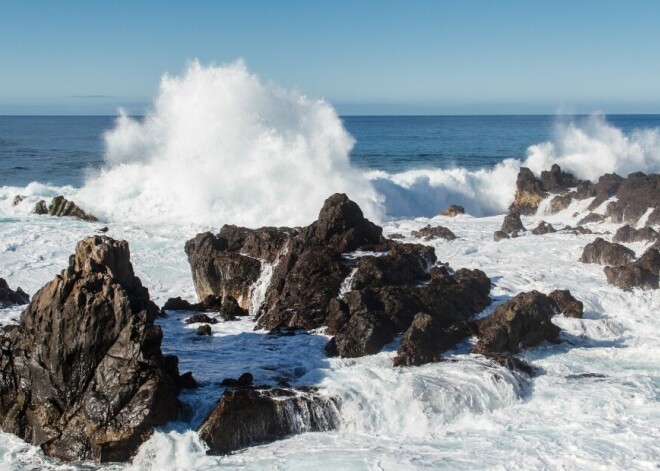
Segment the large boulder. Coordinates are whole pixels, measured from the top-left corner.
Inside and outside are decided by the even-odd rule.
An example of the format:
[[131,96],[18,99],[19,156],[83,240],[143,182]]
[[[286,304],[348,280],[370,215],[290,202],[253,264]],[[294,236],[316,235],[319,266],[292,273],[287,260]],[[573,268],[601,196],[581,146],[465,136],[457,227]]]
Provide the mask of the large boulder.
[[543,190],[550,193],[562,193],[567,191],[568,189],[576,187],[580,181],[575,178],[572,174],[562,171],[559,165],[553,164],[551,167],[550,171],[542,171],[540,179]]
[[637,224],[641,217],[650,209],[655,210],[660,207],[660,175],[656,174],[652,174],[648,175],[640,172],[629,174],[621,183],[616,192],[616,200],[607,207],[607,215],[611,218],[612,222],[621,223]]
[[0,308],[2,308],[13,305],[18,305],[27,304],[29,301],[29,295],[23,291],[19,286],[15,291],[11,289],[5,279],[0,278]]
[[227,453],[256,444],[271,442],[290,435],[311,432],[329,431],[337,428],[339,424],[339,398],[322,395],[312,388],[290,389],[281,388],[265,389],[239,388],[227,390],[199,430],[199,434],[209,447],[209,453],[215,455]]
[[472,353],[486,354],[510,352],[508,353],[517,353],[522,348],[534,346],[546,341],[553,342],[557,341],[560,329],[552,323],[551,318],[558,312],[555,303],[546,295],[536,291],[519,294],[512,299],[497,307],[491,315],[477,322],[477,335],[479,339]]
[[583,318],[584,307],[582,302],[573,297],[569,290],[556,290],[547,295],[556,305],[559,311],[566,317],[579,318]]
[[659,285],[660,265],[660,251],[655,247],[650,247],[637,261],[621,266],[609,267],[605,267],[604,270],[608,283],[627,291],[633,288],[640,288],[646,290],[657,289]]
[[657,240],[660,236],[652,227],[648,227],[637,229],[631,227],[630,225],[626,224],[617,230],[613,238],[613,242],[621,243],[627,243],[651,241]]
[[67,268],[37,292],[21,317],[20,325],[6,328],[0,332],[0,372],[0,426],[6,432],[14,433],[28,442],[41,447],[46,454],[65,460],[127,461],[150,435],[154,428],[176,418],[178,407],[177,395],[180,383],[176,357],[164,357],[161,351],[162,331],[154,322],[159,308],[150,300],[148,291],[134,274],[127,243],[98,235],[79,242]]
[[605,174],[600,177],[598,181],[593,187],[593,192],[595,192],[595,198],[588,207],[589,211],[592,211],[596,209],[609,198],[615,196],[620,186],[624,179],[618,175],[613,173],[611,174]]
[[544,221],[540,221],[536,228],[531,231],[533,235],[543,235],[556,232],[556,231],[552,225],[552,224],[547,223]]
[[506,215],[503,221],[500,231],[512,237],[516,237],[526,230],[522,223],[520,218],[520,214],[516,212],[511,212]]
[[525,215],[531,215],[535,214],[541,201],[548,195],[543,188],[542,182],[537,178],[529,168],[521,167],[517,178],[515,195],[514,200],[509,209],[512,212]]
[[593,263],[612,266],[620,266],[628,264],[634,259],[635,255],[634,251],[618,243],[612,243],[598,237],[591,243],[587,244],[584,249],[580,261],[584,263]]

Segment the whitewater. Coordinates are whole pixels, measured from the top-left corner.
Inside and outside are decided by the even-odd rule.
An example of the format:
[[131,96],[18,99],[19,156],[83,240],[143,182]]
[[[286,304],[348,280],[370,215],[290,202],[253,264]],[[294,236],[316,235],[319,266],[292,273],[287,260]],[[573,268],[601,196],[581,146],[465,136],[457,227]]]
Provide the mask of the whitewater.
[[[0,186],[0,274],[14,288],[19,286],[32,294],[65,267],[77,241],[106,225],[112,238],[128,240],[134,269],[158,305],[175,296],[197,300],[182,244],[197,233],[228,223],[249,226],[310,224],[316,217],[324,199],[334,192],[343,192],[360,204],[367,217],[383,225],[385,234],[401,233],[407,240],[433,245],[439,260],[454,267],[480,268],[491,278],[493,303],[481,317],[521,291],[567,289],[586,306],[583,320],[557,316],[553,320],[562,330],[560,344],[527,349],[520,356],[540,370],[530,379],[469,353],[472,340],[458,346],[443,362],[416,367],[392,368],[396,341],[379,354],[356,359],[326,358],[323,348],[328,338],[322,331],[279,338],[254,329],[253,319],[214,324],[212,337],[198,338],[179,312],[159,321],[164,333],[163,352],[179,355],[181,371],[191,370],[203,387],[180,396],[191,409],[190,417],[161,429],[142,446],[132,465],[61,464],[11,435],[0,433],[0,469],[332,469],[353,470],[464,469],[657,469],[660,462],[660,334],[657,317],[660,307],[659,291],[622,291],[607,284],[601,266],[577,263],[585,245],[598,236],[555,233],[494,242],[492,238],[514,196],[516,176],[522,165],[538,173],[556,162],[579,177],[594,179],[606,172],[660,172],[660,129],[623,132],[601,116],[558,124],[553,141],[531,143],[526,156],[514,156],[488,168],[412,168],[398,173],[355,168],[348,155],[355,142],[330,104],[260,80],[240,62],[216,68],[192,63],[184,75],[164,78],[152,111],[141,120],[122,115],[105,135],[105,163],[100,171],[90,171],[81,187],[49,185],[45,179],[22,187]],[[195,431],[223,392],[218,382],[250,370],[259,384],[317,385],[322,392],[341,397],[339,431],[303,434],[222,457],[209,456]],[[37,200],[63,194],[102,219],[99,225],[30,213]],[[523,217],[525,227],[534,227],[538,221],[575,225],[591,201],[577,201],[562,212]],[[448,226],[459,238],[454,241],[418,241],[410,233],[428,224]],[[266,265],[251,295],[252,315],[259,306],[273,268]],[[462,204],[468,214],[450,218],[436,215],[449,204]],[[18,322],[21,307],[0,310],[0,325]],[[593,232],[614,233],[616,224],[589,224]],[[640,256],[645,243],[626,244]],[[11,205],[16,194],[27,196],[22,204]]]

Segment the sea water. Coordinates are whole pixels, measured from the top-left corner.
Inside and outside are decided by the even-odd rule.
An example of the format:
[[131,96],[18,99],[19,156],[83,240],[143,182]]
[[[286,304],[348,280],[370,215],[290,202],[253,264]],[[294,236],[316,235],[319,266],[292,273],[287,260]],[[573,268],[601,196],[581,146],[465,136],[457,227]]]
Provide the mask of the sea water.
[[[384,226],[385,234],[399,233],[412,240],[411,232],[427,224],[448,226],[459,239],[431,241],[440,260],[454,267],[480,268],[493,280],[492,304],[481,317],[521,291],[567,288],[586,306],[584,319],[554,318],[562,331],[560,345],[542,345],[520,354],[539,370],[531,380],[470,354],[471,338],[446,355],[448,361],[417,367],[392,368],[396,340],[379,354],[356,359],[327,358],[322,349],[328,338],[321,331],[280,338],[255,330],[252,318],[212,325],[212,337],[197,337],[181,312],[159,321],[164,331],[163,351],[179,355],[181,371],[191,370],[202,386],[181,396],[192,412],[190,418],[161,428],[141,448],[132,464],[98,466],[111,469],[353,469],[358,470],[467,469],[657,469],[660,458],[660,340],[658,291],[623,292],[607,284],[601,266],[578,263],[583,247],[597,236],[557,233],[492,242],[512,199],[518,170],[523,164],[538,172],[556,162],[583,178],[593,178],[605,172],[660,171],[660,116],[526,117],[339,117],[329,104],[265,83],[238,64],[217,68],[194,64],[184,76],[163,78],[161,91],[149,114],[143,117],[0,117],[0,276],[32,294],[65,267],[77,241],[106,225],[112,237],[129,241],[134,268],[158,305],[174,295],[195,301],[194,288],[182,244],[203,229],[217,231],[224,222],[251,226],[309,223],[314,220],[325,197],[340,190],[359,202],[367,215]],[[222,457],[210,457],[195,431],[222,394],[221,380],[250,370],[257,383],[311,385],[341,398],[340,427],[335,432],[303,434]],[[50,459],[15,437],[0,433],[0,469],[90,469],[96,464],[68,465]],[[34,202],[63,193],[103,220],[98,224],[31,214]],[[575,224],[589,201],[580,201],[558,214],[523,217],[528,229],[542,219],[557,225]],[[273,268],[264,264],[262,277],[251,298],[251,311],[256,312]],[[463,204],[469,214],[452,218],[436,216],[448,204]],[[21,308],[0,309],[0,325],[18,322]],[[595,232],[615,231],[615,224],[591,225]],[[645,243],[628,244],[639,256],[646,247]],[[27,197],[19,206],[11,206],[16,193]]]

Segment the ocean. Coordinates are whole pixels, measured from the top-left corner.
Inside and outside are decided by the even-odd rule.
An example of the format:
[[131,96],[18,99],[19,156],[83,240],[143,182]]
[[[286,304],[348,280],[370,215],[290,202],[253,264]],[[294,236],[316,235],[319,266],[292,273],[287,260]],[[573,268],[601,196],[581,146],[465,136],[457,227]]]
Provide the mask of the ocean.
[[[181,371],[191,370],[203,387],[180,396],[193,409],[193,416],[158,430],[142,447],[131,465],[62,464],[11,435],[0,433],[0,469],[87,469],[402,470],[657,469],[660,458],[660,339],[658,290],[625,292],[607,284],[600,266],[577,263],[585,245],[597,236],[558,233],[493,242],[493,238],[513,197],[518,169],[524,165],[538,173],[556,162],[582,178],[594,179],[606,172],[660,171],[660,115],[555,117],[551,116],[338,117],[331,105],[246,78],[238,89],[221,68],[196,69],[164,88],[147,117],[0,117],[0,277],[32,294],[65,267],[77,241],[106,225],[110,236],[129,241],[134,269],[158,305],[174,295],[196,301],[190,270],[182,245],[200,231],[218,230],[223,223],[249,226],[309,224],[315,219],[324,199],[336,191],[346,192],[387,234],[400,233],[408,240],[433,245],[439,260],[455,268],[480,268],[491,278],[493,304],[481,316],[521,291],[567,289],[586,306],[583,320],[556,316],[553,321],[561,328],[561,343],[530,348],[519,355],[539,370],[529,379],[469,353],[474,339],[447,353],[448,360],[419,367],[391,367],[397,341],[378,354],[355,359],[327,358],[323,349],[328,337],[321,332],[277,338],[253,330],[253,319],[214,324],[212,337],[200,339],[179,313],[158,321],[164,330],[163,352],[179,355]],[[221,380],[250,370],[258,384],[273,384],[283,376],[293,386],[314,385],[341,398],[341,425],[338,431],[302,434],[221,457],[208,456],[195,430],[222,394]],[[32,214],[35,202],[61,193],[100,218],[99,224]],[[563,212],[522,217],[528,229],[542,219],[559,227],[577,222],[590,200],[575,202]],[[448,226],[459,239],[422,242],[410,233],[428,224]],[[451,219],[437,215],[449,204],[463,204],[468,214]],[[22,308],[0,309],[0,325],[18,322]],[[604,222],[589,227],[609,238],[618,226]],[[646,243],[626,244],[640,255]],[[12,206],[14,195],[26,196],[22,204]],[[260,290],[255,290],[253,304],[259,305]]]

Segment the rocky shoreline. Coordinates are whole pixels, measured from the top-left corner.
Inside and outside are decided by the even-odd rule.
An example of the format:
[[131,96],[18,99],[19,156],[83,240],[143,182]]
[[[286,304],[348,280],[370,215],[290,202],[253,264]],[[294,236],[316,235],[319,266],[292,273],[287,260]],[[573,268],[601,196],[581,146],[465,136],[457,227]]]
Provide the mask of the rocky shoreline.
[[[400,336],[393,367],[412,367],[444,360],[443,354],[468,339],[476,339],[471,352],[525,375],[533,375],[534,367],[516,356],[522,349],[560,340],[560,329],[551,321],[555,315],[582,318],[584,307],[566,288],[546,294],[531,289],[504,300],[485,317],[480,317],[492,302],[490,277],[480,269],[452,268],[440,261],[434,249],[423,243],[438,237],[450,244],[457,236],[444,226],[429,226],[411,234],[416,244],[384,236],[382,228],[365,218],[359,206],[345,195],[336,193],[326,200],[316,221],[305,227],[252,229],[226,225],[216,234],[200,233],[184,245],[199,303],[172,298],[159,310],[133,272],[128,244],[105,236],[90,237],[79,242],[67,268],[35,294],[16,325],[0,328],[0,428],[42,448],[46,454],[67,461],[128,461],[155,428],[181,417],[180,390],[198,385],[190,373],[179,375],[177,358],[161,353],[162,334],[156,317],[178,310],[188,312],[200,335],[211,335],[211,324],[252,315],[256,328],[282,336],[300,330],[317,330],[331,336],[325,348],[326,355],[353,358],[376,354]],[[495,240],[530,236],[541,237],[558,231],[593,232],[584,226],[606,220],[625,224],[611,237],[605,234],[585,246],[580,262],[602,264],[607,282],[621,289],[657,289],[660,266],[659,237],[653,226],[660,224],[660,176],[635,173],[623,178],[613,174],[602,176],[597,183],[581,181],[555,166],[538,177],[523,167],[519,174],[515,199]],[[297,433],[334,430],[340,426],[341,400],[311,386],[297,388],[254,385],[250,374],[226,383],[224,392],[198,431],[212,454],[223,454]],[[542,207],[550,214],[569,209],[574,202],[592,198],[587,215],[578,226],[558,229],[542,221],[530,232],[524,226],[519,215],[537,214]],[[0,278],[0,304],[25,304],[29,297],[21,290],[12,291]],[[62,197],[52,213],[96,221]],[[442,212],[443,217],[459,217],[465,210],[455,205]],[[649,246],[639,256],[624,243],[643,243]]]

